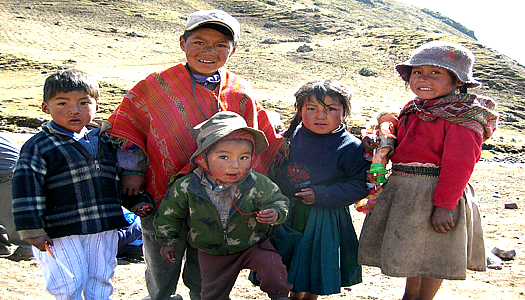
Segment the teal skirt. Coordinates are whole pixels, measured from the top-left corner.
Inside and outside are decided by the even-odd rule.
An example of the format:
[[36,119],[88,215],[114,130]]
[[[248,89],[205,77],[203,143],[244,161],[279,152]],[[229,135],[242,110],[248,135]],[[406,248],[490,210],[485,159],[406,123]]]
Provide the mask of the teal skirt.
[[299,200],[292,205],[290,218],[283,224],[278,227],[270,239],[275,248],[281,253],[283,261],[288,270],[288,281],[293,285],[292,292],[306,292],[317,295],[326,295],[340,293],[341,287],[350,286],[362,282],[362,270],[357,261],[358,242],[348,207],[332,208],[320,208],[304,205]]

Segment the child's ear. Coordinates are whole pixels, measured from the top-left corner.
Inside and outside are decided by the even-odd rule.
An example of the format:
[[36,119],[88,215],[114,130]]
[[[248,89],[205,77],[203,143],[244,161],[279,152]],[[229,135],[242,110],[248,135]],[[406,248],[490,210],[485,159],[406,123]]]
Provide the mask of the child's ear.
[[181,35],[179,39],[180,48],[181,48],[184,53],[185,51],[185,41],[183,36]]
[[461,86],[465,85],[465,83],[456,78],[456,85],[457,87],[461,87]]
[[231,57],[235,52],[238,46],[237,43],[233,48],[228,57]]
[[50,114],[49,107],[48,109],[48,104],[46,102],[42,102],[41,109],[43,110],[41,111],[47,114]]

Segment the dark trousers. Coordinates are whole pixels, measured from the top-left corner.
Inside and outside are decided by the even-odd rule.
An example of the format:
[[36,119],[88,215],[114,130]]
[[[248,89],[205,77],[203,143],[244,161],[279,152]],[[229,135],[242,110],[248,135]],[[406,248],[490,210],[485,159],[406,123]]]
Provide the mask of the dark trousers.
[[155,239],[155,233],[153,225],[154,214],[147,217],[141,218],[144,252],[144,257],[146,265],[145,279],[149,295],[152,300],[166,300],[170,299],[170,295],[175,294],[181,270],[183,257],[186,253],[185,263],[182,277],[185,285],[195,294],[200,294],[201,286],[201,277],[198,262],[198,255],[197,250],[189,245],[186,240],[188,229],[186,223],[181,232],[181,238],[176,245],[176,253],[177,263],[170,263],[164,260],[159,252],[161,247]]
[[286,268],[282,262],[280,254],[274,249],[268,239],[239,253],[228,255],[211,255],[199,250],[198,255],[202,278],[202,287],[201,300],[228,300],[230,292],[234,285],[238,275],[242,269],[249,269],[257,272],[257,279],[261,282],[260,287],[271,299],[286,298],[292,286],[287,280],[287,273]]

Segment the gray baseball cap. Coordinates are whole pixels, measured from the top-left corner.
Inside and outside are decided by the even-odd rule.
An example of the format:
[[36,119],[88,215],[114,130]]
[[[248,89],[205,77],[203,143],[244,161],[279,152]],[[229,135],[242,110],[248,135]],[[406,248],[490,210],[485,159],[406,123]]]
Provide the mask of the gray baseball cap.
[[241,129],[250,132],[254,137],[254,156],[259,155],[268,148],[268,142],[263,132],[248,126],[244,118],[234,112],[228,111],[223,111],[217,113],[207,120],[195,126],[192,131],[192,136],[197,144],[198,148],[190,158],[190,162],[194,163],[194,158],[216,142],[233,132]]
[[467,48],[458,44],[441,41],[434,41],[424,44],[416,49],[414,53],[409,60],[395,66],[396,70],[405,82],[408,82],[410,77],[411,67],[416,66],[430,65],[444,68],[454,73],[457,78],[465,84],[467,88],[475,88],[481,86],[481,83],[475,80],[473,76],[473,68],[475,60],[473,53]]
[[227,13],[221,10],[215,9],[210,10],[203,10],[194,12],[190,14],[187,20],[187,23],[185,27],[185,31],[191,31],[204,24],[211,23],[221,25],[227,28],[231,31],[233,38],[234,42],[238,41],[240,37],[240,25],[238,21],[233,17]]

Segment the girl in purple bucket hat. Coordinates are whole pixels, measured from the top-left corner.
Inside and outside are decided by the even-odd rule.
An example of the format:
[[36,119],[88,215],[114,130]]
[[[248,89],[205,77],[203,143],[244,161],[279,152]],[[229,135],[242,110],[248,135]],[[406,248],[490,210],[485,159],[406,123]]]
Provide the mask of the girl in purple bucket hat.
[[388,276],[406,277],[406,285],[403,300],[433,299],[444,279],[455,280],[465,280],[467,269],[481,271],[485,270],[484,242],[478,207],[473,201],[474,193],[468,182],[476,163],[480,160],[482,143],[490,137],[497,126],[498,114],[492,99],[468,93],[466,89],[478,87],[482,84],[473,78],[474,54],[464,46],[448,42],[434,41],[420,46],[408,60],[396,66],[396,70],[416,96],[406,104],[399,114],[396,126],[396,141],[395,150],[390,158],[392,165],[390,177],[370,214],[366,217],[361,233],[358,260],[360,264],[378,267]]

